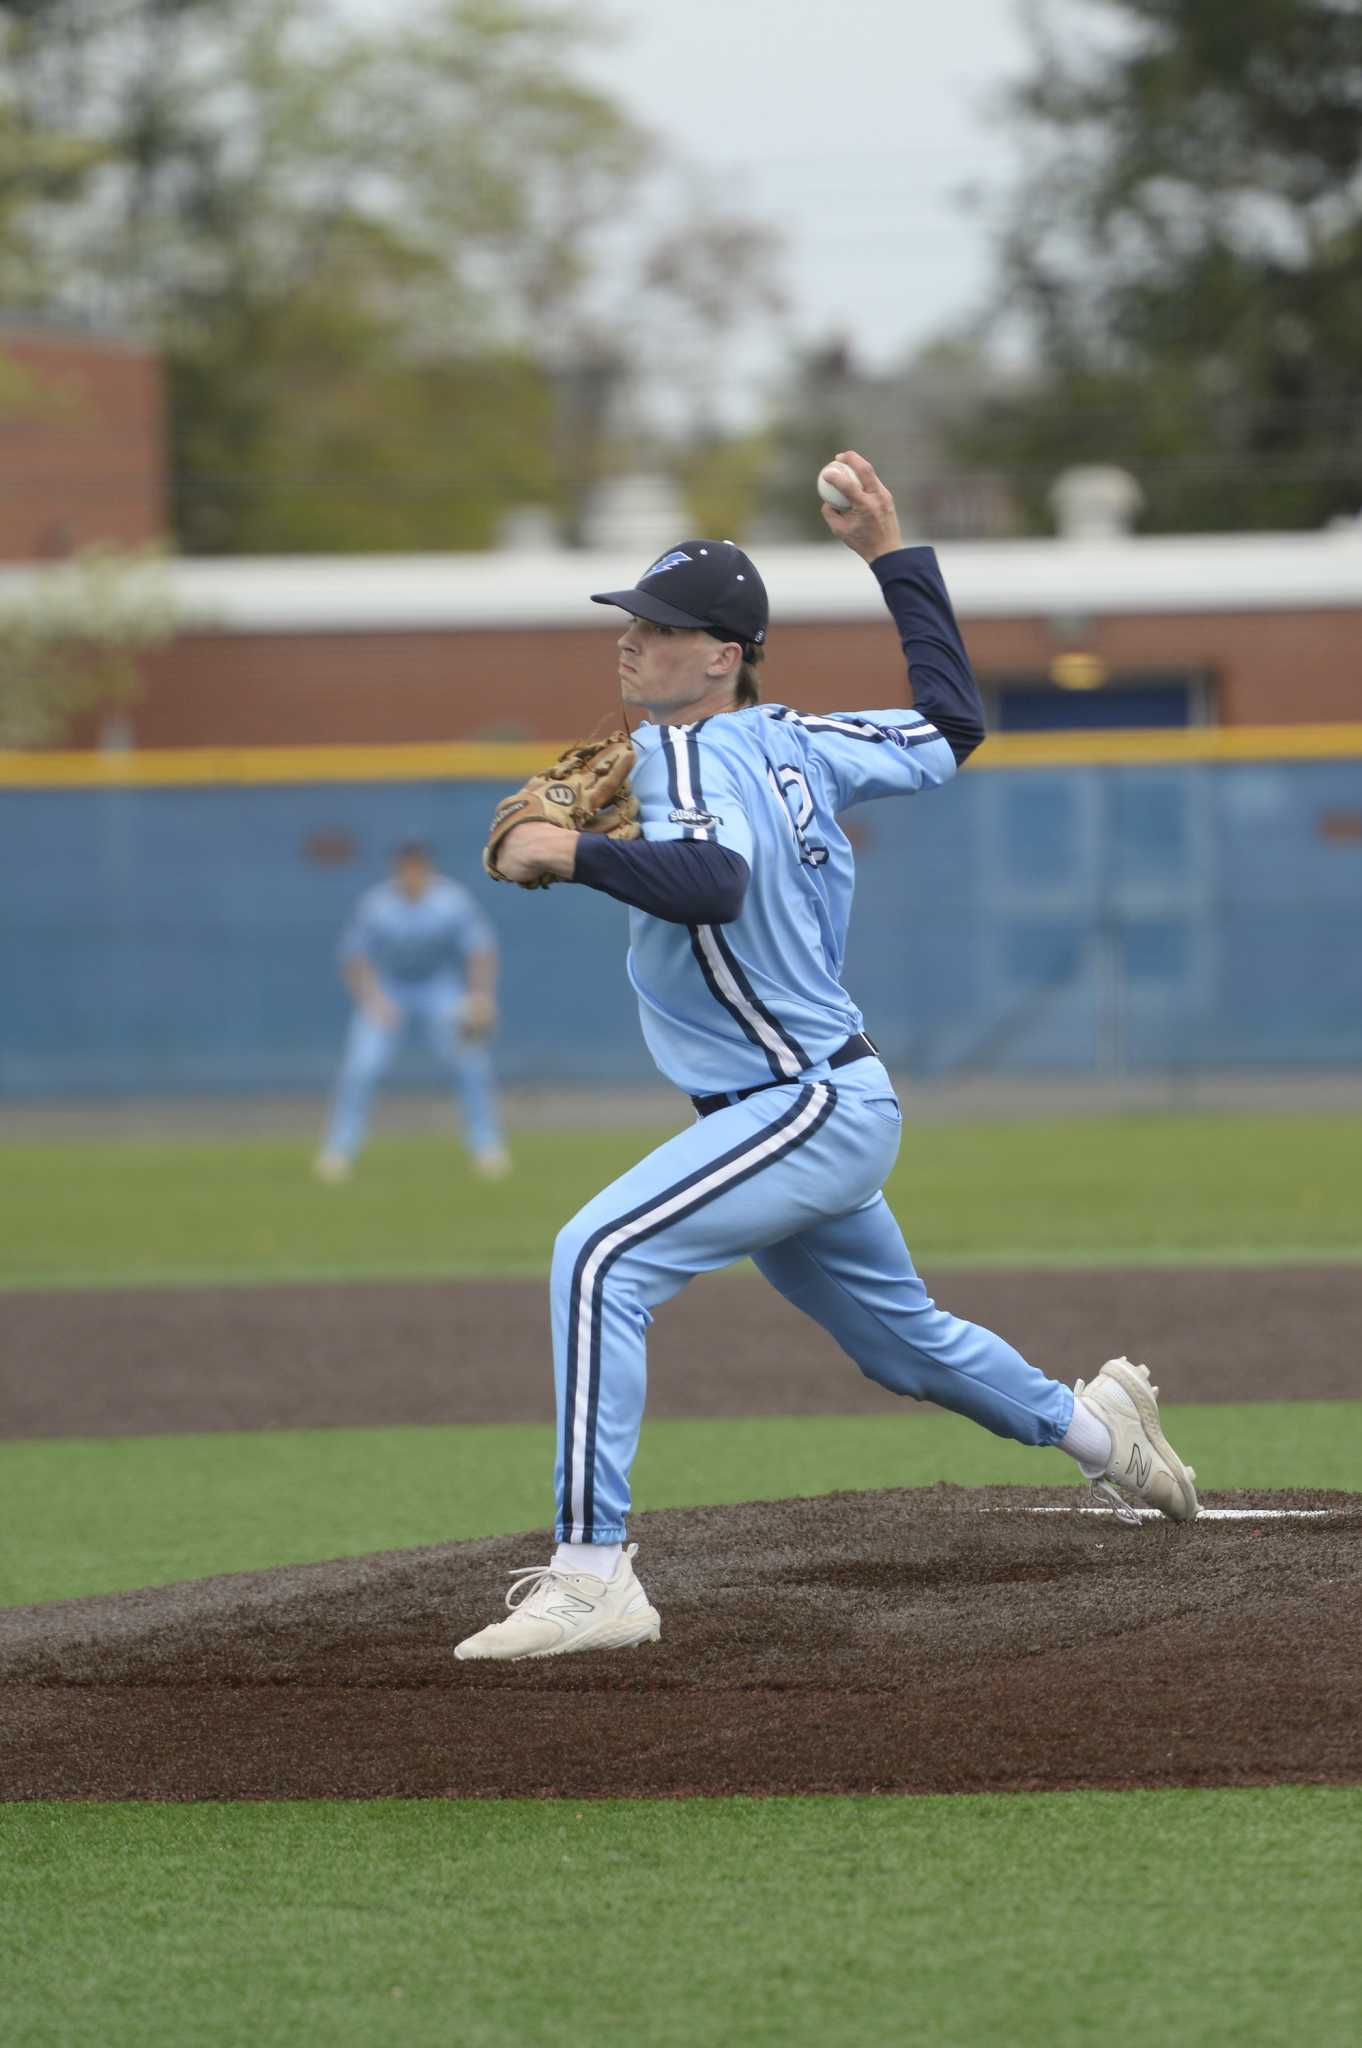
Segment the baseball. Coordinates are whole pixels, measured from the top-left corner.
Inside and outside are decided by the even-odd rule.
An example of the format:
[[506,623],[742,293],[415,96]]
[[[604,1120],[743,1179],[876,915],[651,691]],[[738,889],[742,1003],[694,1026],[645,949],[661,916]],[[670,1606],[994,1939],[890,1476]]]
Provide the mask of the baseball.
[[819,496],[833,508],[843,510],[850,509],[851,501],[844,491],[847,483],[855,484],[856,480],[854,474],[846,464],[834,461],[829,463],[820,471],[817,482]]

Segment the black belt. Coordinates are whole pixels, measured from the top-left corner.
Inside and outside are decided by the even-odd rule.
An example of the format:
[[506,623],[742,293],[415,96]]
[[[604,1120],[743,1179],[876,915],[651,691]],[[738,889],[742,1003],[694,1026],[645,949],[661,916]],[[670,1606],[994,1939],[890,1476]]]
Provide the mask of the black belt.
[[[701,1096],[691,1096],[691,1102],[701,1117],[705,1117],[764,1090],[802,1080],[802,1075],[771,1080],[738,1090]],[[878,1057],[877,1049],[865,1033],[855,1033],[828,1057],[826,1064],[831,1068],[836,1069],[867,1057]]]

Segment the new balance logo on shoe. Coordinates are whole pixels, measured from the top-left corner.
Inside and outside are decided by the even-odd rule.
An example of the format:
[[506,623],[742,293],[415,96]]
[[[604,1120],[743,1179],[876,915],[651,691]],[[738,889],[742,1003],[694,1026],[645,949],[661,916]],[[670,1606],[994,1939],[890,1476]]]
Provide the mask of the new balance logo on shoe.
[[1199,1514],[1192,1467],[1183,1465],[1160,1431],[1156,1387],[1151,1384],[1148,1368],[1123,1357],[1107,1360],[1091,1386],[1080,1381],[1076,1390],[1106,1424],[1112,1443],[1103,1479],[1176,1522],[1193,1522]]
[[459,1661],[550,1656],[580,1651],[628,1648],[660,1640],[660,1619],[631,1568],[637,1545],[629,1544],[609,1582],[588,1573],[565,1574],[551,1565],[519,1568],[512,1573],[513,1583],[506,1597],[509,1618],[468,1636],[455,1647]]
[[544,1612],[558,1616],[570,1621],[576,1617],[594,1613],[596,1603],[578,1596],[563,1588],[555,1598],[545,1604]]

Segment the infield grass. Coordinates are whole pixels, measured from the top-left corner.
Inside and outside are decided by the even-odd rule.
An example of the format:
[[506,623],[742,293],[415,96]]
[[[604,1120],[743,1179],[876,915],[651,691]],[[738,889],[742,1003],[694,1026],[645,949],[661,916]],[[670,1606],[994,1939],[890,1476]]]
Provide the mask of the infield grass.
[[[6,2048],[428,2048],[556,2048],[604,2036],[650,2048],[898,2048],[905,2040],[933,2048],[1138,2048],[1162,2031],[1195,2048],[1342,2048],[1362,2037],[1355,1903],[1362,1892],[1362,1792],[1290,1787],[1259,1791],[649,1803],[311,1803],[202,1806],[0,1805],[0,2036]],[[525,1134],[514,1180],[493,1188],[467,1178],[450,1143],[436,1137],[379,1141],[348,1189],[317,1188],[296,1141],[10,1145],[0,1186],[0,1287],[542,1272],[557,1224],[664,1132]],[[496,1427],[278,1432],[0,1444],[0,1605],[543,1526],[552,1452],[548,1428]],[[1164,1116],[910,1129],[890,1194],[922,1263],[1362,1258],[1362,1119]],[[637,1504],[647,1509],[932,1482],[1075,1484],[1069,1460],[994,1440],[959,1418],[905,1411],[882,1416],[655,1422],[644,1431]],[[1170,1408],[1170,1434],[1210,1488],[1358,1487],[1362,1402]]]
[[975,2048],[991,2043],[1144,2048],[1159,2032],[1196,2047],[1277,2048],[1285,2040],[1341,2048],[1362,2036],[1362,1979],[1356,1969],[1356,1902],[1362,1886],[1362,1791],[1279,1787],[1274,1790],[642,1803],[398,1802],[207,1806],[15,1806],[0,1809],[0,1880],[8,1897],[7,2048],[389,2048],[570,2048],[601,2039],[667,2048],[722,2041],[736,2048]]
[[[500,1424],[461,1427],[267,1432],[0,1444],[5,1536],[0,1552],[0,1607],[115,1591],[189,1578],[546,1527],[554,1446],[548,1427]],[[646,1425],[635,1477],[638,1509],[682,1507],[936,1483],[1076,1485],[1075,1468],[1066,1456],[998,1440],[961,1418],[932,1411],[874,1416],[661,1421]],[[1362,1467],[1362,1402],[1283,1403],[1168,1407],[1170,1435],[1209,1489],[1318,1487],[1356,1490]],[[540,1538],[526,1548],[530,1563],[544,1547]]]
[[[536,1273],[545,1270],[555,1232],[579,1205],[669,1134],[657,1129],[519,1133],[514,1177],[497,1185],[472,1179],[452,1141],[435,1135],[379,1139],[364,1156],[352,1184],[322,1188],[310,1177],[310,1151],[296,1140],[25,1142],[8,1145],[0,1195],[0,1287]],[[1113,1263],[1187,1260],[1362,1258],[1362,1116],[1282,1115],[1149,1115],[909,1128],[888,1192],[919,1262]]]

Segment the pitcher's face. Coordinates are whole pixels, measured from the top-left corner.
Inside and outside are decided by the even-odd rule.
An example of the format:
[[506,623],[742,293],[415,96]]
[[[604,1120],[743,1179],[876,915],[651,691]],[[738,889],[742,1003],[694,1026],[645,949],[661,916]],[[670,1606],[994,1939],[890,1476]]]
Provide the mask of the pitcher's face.
[[631,617],[617,642],[619,682],[624,703],[685,723],[687,713],[715,708],[706,701],[727,692],[740,661],[741,650],[701,630],[676,628]]

